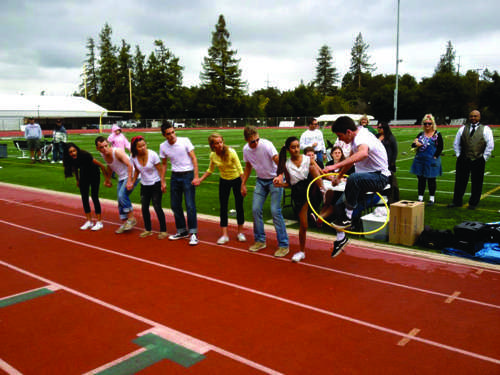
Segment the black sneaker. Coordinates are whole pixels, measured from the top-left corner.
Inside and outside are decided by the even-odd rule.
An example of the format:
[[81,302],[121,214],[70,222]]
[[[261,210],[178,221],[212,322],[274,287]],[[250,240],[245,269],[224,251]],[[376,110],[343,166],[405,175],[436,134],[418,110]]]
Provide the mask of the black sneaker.
[[348,242],[348,238],[346,235],[343,240],[335,241],[334,241],[333,245],[333,249],[331,255],[332,259],[333,258],[339,255],[341,251],[345,246]]
[[337,229],[341,230],[350,228],[352,225],[352,221],[353,220],[349,219],[345,214],[335,219],[331,224],[335,229]]
[[187,231],[185,232],[177,233],[168,237],[170,241],[171,240],[176,240],[180,239],[187,238],[189,237],[189,233]]

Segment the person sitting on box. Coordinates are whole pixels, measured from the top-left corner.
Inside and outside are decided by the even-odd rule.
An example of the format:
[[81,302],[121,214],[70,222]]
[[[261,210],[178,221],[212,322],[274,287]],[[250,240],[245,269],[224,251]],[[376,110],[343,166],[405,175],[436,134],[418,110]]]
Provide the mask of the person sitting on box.
[[334,242],[331,257],[337,256],[346,245],[348,240],[344,231],[351,227],[353,210],[363,201],[367,192],[382,192],[388,183],[391,172],[388,167],[387,153],[382,143],[371,133],[366,128],[358,127],[349,116],[340,116],[332,126],[332,132],[336,134],[339,139],[351,145],[351,155],[344,160],[326,167],[323,172],[329,173],[340,168],[339,172],[333,179],[332,184],[339,184],[345,172],[355,165],[356,172],[350,175],[347,180],[344,193],[337,203],[337,207],[344,205],[340,215],[333,220],[332,225],[337,231],[337,238]]

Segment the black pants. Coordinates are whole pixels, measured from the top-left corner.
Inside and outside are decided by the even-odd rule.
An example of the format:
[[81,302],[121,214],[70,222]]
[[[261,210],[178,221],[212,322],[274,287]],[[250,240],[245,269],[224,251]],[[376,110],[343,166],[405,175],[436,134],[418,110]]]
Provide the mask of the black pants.
[[161,205],[162,203],[162,197],[161,184],[159,180],[158,182],[153,185],[141,185],[141,207],[144,224],[146,230],[151,231],[152,227],[150,214],[149,209],[150,203],[152,200],[153,207],[156,213],[158,220],[160,224],[160,232],[166,232],[166,221],[164,212]]
[[98,175],[91,179],[89,178],[80,178],[79,185],[80,192],[84,211],[87,214],[91,212],[89,201],[89,189],[90,191],[92,200],[94,205],[94,209],[96,214],[101,214],[101,207],[99,199],[100,175]]
[[455,184],[453,202],[455,205],[460,206],[463,204],[463,198],[468,184],[469,176],[471,177],[471,193],[469,201],[469,206],[475,206],[479,203],[481,196],[484,177],[485,165],[485,159],[482,157],[473,161],[465,157],[461,156],[457,158],[456,167]]
[[232,188],[235,201],[235,205],[237,216],[237,221],[238,225],[243,225],[244,219],[243,197],[241,194],[241,184],[242,182],[240,177],[232,180],[228,180],[220,178],[219,183],[219,190],[220,212],[220,227],[228,227],[228,202],[230,193]]
[[427,182],[429,190],[429,195],[431,196],[435,196],[436,189],[437,185],[436,182],[436,178],[428,178],[421,176],[417,176],[418,178],[418,195],[424,195]]

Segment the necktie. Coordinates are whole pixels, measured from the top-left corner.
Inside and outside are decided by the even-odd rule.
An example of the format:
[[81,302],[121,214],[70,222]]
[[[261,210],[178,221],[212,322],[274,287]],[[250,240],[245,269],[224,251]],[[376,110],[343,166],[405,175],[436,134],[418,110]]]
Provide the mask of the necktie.
[[475,125],[471,125],[472,128],[470,132],[470,137],[472,137],[474,135],[475,129],[476,128]]

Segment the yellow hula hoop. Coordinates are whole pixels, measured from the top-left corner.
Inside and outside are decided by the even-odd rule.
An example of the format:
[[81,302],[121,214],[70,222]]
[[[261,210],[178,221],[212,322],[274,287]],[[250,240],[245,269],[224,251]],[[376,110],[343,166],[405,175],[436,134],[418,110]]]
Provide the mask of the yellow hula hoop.
[[342,231],[349,234],[362,235],[368,235],[373,234],[381,230],[388,224],[390,217],[390,210],[387,202],[381,194],[377,192],[376,193],[382,200],[386,208],[387,212],[387,216],[385,221],[380,227],[370,231],[366,232],[356,232],[347,230],[343,230],[335,228],[332,224],[328,222],[319,215],[315,210],[310,201],[309,192],[311,187],[317,179],[322,178],[327,176],[338,175],[338,173],[329,173],[318,176],[312,180],[308,186],[306,194],[308,204],[311,209],[316,216],[324,223],[331,227],[337,231]]

